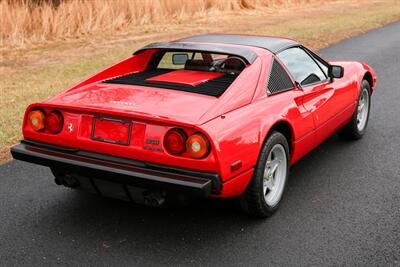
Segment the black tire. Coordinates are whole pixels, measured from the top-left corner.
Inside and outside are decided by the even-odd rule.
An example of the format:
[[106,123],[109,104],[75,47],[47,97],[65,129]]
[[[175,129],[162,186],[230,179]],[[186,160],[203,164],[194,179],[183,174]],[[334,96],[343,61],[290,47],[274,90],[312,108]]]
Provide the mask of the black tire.
[[264,171],[268,155],[272,149],[275,145],[280,144],[284,147],[285,152],[287,161],[286,168],[286,173],[284,182],[283,187],[283,192],[284,192],[289,171],[289,146],[287,141],[284,135],[279,132],[274,131],[270,133],[261,150],[255,170],[254,174],[245,191],[239,199],[240,206],[243,211],[250,215],[261,218],[269,217],[277,210],[283,194],[280,197],[278,202],[273,206],[268,205],[265,200],[263,188]]
[[369,106],[367,115],[367,119],[366,123],[364,127],[361,131],[359,130],[357,125],[358,123],[357,115],[358,111],[358,106],[363,90],[368,90],[369,97],[371,94],[371,90],[369,82],[365,80],[363,80],[360,89],[359,98],[358,96],[357,106],[353,114],[351,121],[347,124],[341,129],[340,129],[338,133],[341,138],[345,140],[356,140],[361,139],[364,135],[365,134],[368,123],[371,104],[370,97],[368,99],[368,104]]

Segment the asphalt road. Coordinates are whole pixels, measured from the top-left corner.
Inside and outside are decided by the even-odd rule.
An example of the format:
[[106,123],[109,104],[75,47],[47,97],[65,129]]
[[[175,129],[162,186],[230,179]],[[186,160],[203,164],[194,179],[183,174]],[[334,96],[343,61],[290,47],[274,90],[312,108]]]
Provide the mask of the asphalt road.
[[203,201],[184,208],[160,209],[138,206],[116,200],[107,199],[66,189],[55,185],[48,169],[22,162],[12,161],[0,167],[0,265],[6,266],[17,265],[138,265],[142,266],[167,265],[239,265],[244,266],[267,265],[295,265],[400,266],[400,22],[339,43],[320,52],[327,59],[361,60],[369,64],[378,72],[379,83],[372,102],[372,110],[367,134],[362,140],[355,142],[345,142],[334,136],[293,167],[285,196],[279,211],[271,218],[264,220],[251,219],[237,212],[229,201]]

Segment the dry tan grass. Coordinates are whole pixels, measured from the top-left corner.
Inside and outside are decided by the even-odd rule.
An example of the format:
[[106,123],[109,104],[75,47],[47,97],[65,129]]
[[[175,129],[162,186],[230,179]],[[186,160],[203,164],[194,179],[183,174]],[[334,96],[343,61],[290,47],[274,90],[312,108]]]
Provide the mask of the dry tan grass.
[[0,0],[0,23],[1,27],[0,46],[23,46],[27,44],[44,42],[50,40],[56,40],[74,38],[90,35],[102,34],[108,32],[125,31],[128,27],[159,23],[165,21],[169,23],[181,23],[197,17],[203,17],[209,13],[213,13],[270,7],[298,5],[314,2],[323,2],[319,0],[63,0],[57,5],[51,3],[59,1],[19,0]]

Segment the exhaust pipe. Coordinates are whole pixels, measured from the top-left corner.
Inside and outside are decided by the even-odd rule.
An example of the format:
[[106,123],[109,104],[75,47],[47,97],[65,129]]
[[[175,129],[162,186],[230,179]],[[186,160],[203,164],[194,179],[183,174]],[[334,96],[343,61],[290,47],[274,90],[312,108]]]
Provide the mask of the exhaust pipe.
[[55,179],[55,183],[58,185],[63,185],[67,187],[74,188],[78,187],[79,186],[79,182],[71,175],[65,175],[61,176],[56,176]]
[[56,184],[60,186],[61,185],[63,185],[63,180],[59,177],[55,177],[54,181],[55,181]]
[[158,207],[162,206],[165,202],[165,193],[156,193],[152,192],[148,193],[148,192],[143,194],[144,202],[144,204],[149,206]]

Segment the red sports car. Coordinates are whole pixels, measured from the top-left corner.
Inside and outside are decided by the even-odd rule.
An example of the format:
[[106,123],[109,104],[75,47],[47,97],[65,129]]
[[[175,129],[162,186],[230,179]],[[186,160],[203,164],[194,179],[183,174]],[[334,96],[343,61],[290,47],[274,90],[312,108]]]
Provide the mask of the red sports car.
[[24,141],[10,149],[14,158],[50,167],[58,185],[87,190],[102,195],[153,205],[162,205],[166,200],[184,197],[216,197],[221,198],[238,197],[244,210],[250,214],[260,217],[270,216],[278,207],[288,178],[289,167],[338,130],[340,136],[349,139],[359,139],[365,134],[370,108],[370,99],[376,83],[376,75],[372,68],[363,63],[343,61],[326,61],[294,40],[276,37],[224,34],[211,34],[194,36],[171,42],[155,43],[145,46],[129,57],[48,100],[30,105],[26,110],[23,126]]

